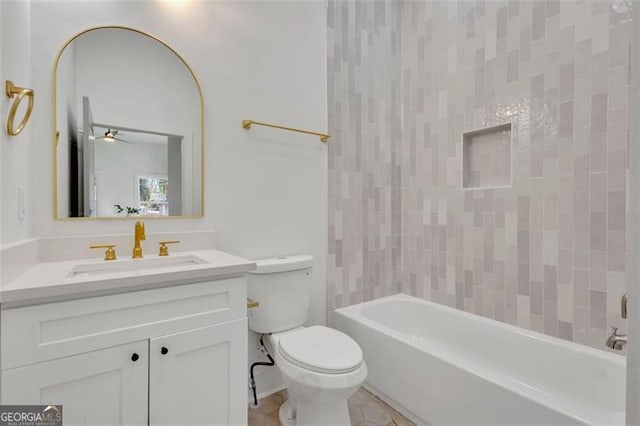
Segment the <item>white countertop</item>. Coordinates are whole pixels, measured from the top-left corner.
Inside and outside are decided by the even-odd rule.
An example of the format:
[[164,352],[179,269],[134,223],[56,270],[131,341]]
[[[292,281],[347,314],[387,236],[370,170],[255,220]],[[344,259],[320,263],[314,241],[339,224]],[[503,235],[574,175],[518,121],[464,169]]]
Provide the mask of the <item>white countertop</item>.
[[[0,288],[0,302],[4,308],[52,302],[94,296],[142,290],[173,285],[180,285],[241,275],[256,268],[255,262],[216,250],[204,250],[187,252],[173,252],[170,256],[194,255],[202,259],[207,263],[163,267],[159,268],[70,277],[69,274],[74,266],[106,263],[106,260],[77,260],[40,263],[24,274]],[[131,262],[130,258],[126,257],[108,262]],[[157,254],[145,255],[144,259],[158,258]]]

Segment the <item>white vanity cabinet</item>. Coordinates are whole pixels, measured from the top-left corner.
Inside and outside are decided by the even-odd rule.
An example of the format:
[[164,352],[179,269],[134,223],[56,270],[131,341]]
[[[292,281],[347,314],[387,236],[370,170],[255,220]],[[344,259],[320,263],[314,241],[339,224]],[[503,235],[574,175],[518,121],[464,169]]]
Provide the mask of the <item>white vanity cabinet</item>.
[[3,371],[2,378],[3,404],[62,404],[64,424],[147,425],[148,385],[148,341],[142,341],[58,359]]
[[86,424],[133,425],[246,424],[247,321],[246,316],[246,280],[243,276],[211,281],[37,305],[3,309],[0,325],[1,400],[2,404],[63,404],[64,425]]
[[[149,413],[151,425],[169,424],[176,425],[201,424],[214,425],[238,425],[246,423],[246,375],[247,355],[246,338],[247,320],[237,320],[228,323],[152,339],[150,343],[149,396]],[[239,341],[239,336],[244,336],[242,342]]]

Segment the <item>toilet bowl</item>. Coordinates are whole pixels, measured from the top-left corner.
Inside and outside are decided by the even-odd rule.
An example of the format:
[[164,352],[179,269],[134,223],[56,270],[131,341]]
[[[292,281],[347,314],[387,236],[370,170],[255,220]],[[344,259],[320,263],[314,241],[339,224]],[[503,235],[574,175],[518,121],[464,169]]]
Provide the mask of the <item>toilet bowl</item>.
[[352,338],[337,330],[322,326],[304,327],[310,306],[312,257],[307,255],[298,255],[256,260],[257,268],[248,275],[248,297],[258,302],[259,306],[248,312],[249,328],[258,333],[267,335],[275,361],[288,392],[288,399],[281,407],[279,412],[280,422],[284,425],[350,425],[350,421],[347,401],[358,389],[367,377],[367,369],[361,348]]
[[356,392],[367,376],[367,369],[360,346],[347,335],[339,331],[324,326],[315,326],[307,328],[299,328],[281,333],[271,334],[270,341],[275,353],[275,360],[287,389],[289,398],[281,407],[279,413],[280,422],[284,425],[350,425],[350,421],[347,402],[348,398]]

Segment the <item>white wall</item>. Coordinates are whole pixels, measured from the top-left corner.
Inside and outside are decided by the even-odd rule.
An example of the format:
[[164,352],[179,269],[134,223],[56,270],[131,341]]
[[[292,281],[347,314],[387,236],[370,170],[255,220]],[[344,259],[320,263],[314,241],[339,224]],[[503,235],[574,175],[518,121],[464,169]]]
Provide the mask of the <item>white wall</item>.
[[113,143],[98,141],[95,145],[95,165],[97,181],[97,211],[99,216],[113,216],[117,215],[114,205],[119,204],[123,207],[127,206],[136,207],[135,197],[137,192],[136,177],[142,174],[167,176],[168,164],[168,149],[167,145],[143,143],[127,143],[117,141]]
[[[33,191],[39,194],[32,206],[34,217],[33,235],[38,236],[120,233],[130,231],[134,223],[126,220],[92,221],[57,221],[53,219],[51,186],[52,166],[52,147],[51,74],[55,55],[62,44],[75,33],[94,25],[115,24],[132,26],[158,36],[179,52],[190,63],[202,85],[205,101],[205,216],[201,219],[147,220],[147,232],[198,230],[216,230],[219,248],[249,258],[255,258],[296,253],[310,253],[317,260],[314,268],[311,323],[325,323],[325,270],[327,219],[326,146],[315,137],[256,127],[248,131],[241,128],[240,120],[249,118],[320,131],[327,129],[326,74],[326,14],[324,1],[286,2],[267,1],[217,2],[186,0],[181,2],[35,1],[31,5],[32,83],[39,95],[31,127],[36,149],[29,151],[33,173]],[[260,391],[276,384],[277,373],[272,369],[259,380]]]
[[[3,170],[3,160],[2,148],[5,144],[5,140],[7,136],[5,132],[0,131],[0,202],[4,201]],[[3,33],[2,28],[4,27],[3,22],[3,12],[2,14],[3,5],[0,1],[0,47],[5,47],[2,43],[3,38]],[[0,248],[3,244],[3,227],[4,229],[3,213],[2,209],[0,207]],[[3,55],[0,53],[0,82],[5,80],[4,76],[3,59]],[[0,117],[5,117],[6,109],[6,104],[3,103],[0,109]],[[0,262],[0,276],[2,276],[2,262]],[[0,286],[2,283],[0,279]]]
[[69,159],[70,151],[70,136],[79,139],[78,129],[82,127],[82,117],[77,114],[82,110],[82,104],[78,105],[75,87],[75,46],[71,45],[67,49],[59,61],[57,70],[60,77],[57,81],[57,97],[56,102],[58,127],[59,135],[56,153],[58,164],[57,170],[58,198],[58,216],[64,217],[69,215],[69,190],[70,174],[69,169],[70,163]]
[[[5,130],[7,113],[12,101],[4,95],[4,80],[11,80],[18,86],[31,87],[30,69],[31,63],[30,36],[30,2],[16,1],[2,1],[2,15],[0,23],[2,66],[0,73],[0,81],[2,88],[0,107],[0,117],[2,128],[2,136],[0,150],[2,176],[1,180],[0,227],[0,244],[5,245],[28,238],[32,235],[30,223],[33,211],[28,208],[24,219],[19,222],[17,212],[17,186],[24,186],[26,199],[34,195],[30,172],[33,166],[33,151],[31,137],[35,122],[34,118],[18,136],[8,136]],[[27,102],[23,102],[16,119],[20,121]],[[36,89],[35,96],[41,102],[40,94]],[[50,174],[46,180],[51,181]],[[34,113],[39,108],[35,106]]]
[[78,97],[77,102],[81,105],[81,96],[90,97],[94,121],[101,123],[114,124],[126,127],[180,135],[200,129],[200,100],[196,84],[188,70],[174,53],[155,40],[132,31],[117,29],[104,29],[87,32],[74,40]]

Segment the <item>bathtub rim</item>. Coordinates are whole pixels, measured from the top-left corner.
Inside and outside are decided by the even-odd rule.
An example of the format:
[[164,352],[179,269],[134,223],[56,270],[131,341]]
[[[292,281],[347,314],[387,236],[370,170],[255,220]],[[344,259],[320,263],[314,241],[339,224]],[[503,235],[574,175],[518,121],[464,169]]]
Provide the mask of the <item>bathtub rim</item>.
[[[371,328],[387,337],[409,346],[420,351],[424,351],[424,347],[384,324],[369,318],[362,314],[362,310],[366,307],[384,303],[388,301],[407,301],[422,304],[449,314],[460,315],[469,320],[479,321],[486,325],[499,328],[507,332],[514,333],[539,341],[545,341],[577,354],[585,354],[607,362],[611,362],[626,369],[626,362],[625,357],[577,343],[568,341],[478,315],[403,293],[400,293],[341,308],[335,309],[334,313],[347,319]],[[620,411],[610,411],[603,409],[593,409],[591,405],[567,398],[560,399],[563,404],[558,404],[558,398],[553,394],[529,385],[522,381],[501,372],[490,369],[477,369],[477,366],[460,356],[451,356],[451,354],[437,348],[425,352],[452,366],[463,370],[504,389],[529,399],[549,409],[565,416],[587,424],[624,424],[625,407]],[[393,401],[395,405],[403,408],[415,418],[417,416],[399,402]],[[382,395],[386,396],[384,392],[367,382],[368,387],[372,388]],[[615,415],[615,422],[604,421]],[[578,411],[584,415],[576,414]]]
[[493,319],[482,316],[462,310],[403,293],[396,294],[340,308],[335,309],[334,312],[344,315],[350,313],[357,312],[358,316],[366,321],[375,322],[362,315],[362,310],[365,305],[370,306],[383,303],[392,300],[400,300],[420,303],[442,311],[462,316],[465,318],[476,321],[525,336],[534,340],[545,341],[558,345],[566,349],[576,352],[587,353],[601,359],[608,360],[626,367],[626,357],[621,354],[609,352],[603,349],[597,349],[580,343],[568,341],[557,337],[545,334]]

